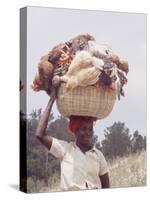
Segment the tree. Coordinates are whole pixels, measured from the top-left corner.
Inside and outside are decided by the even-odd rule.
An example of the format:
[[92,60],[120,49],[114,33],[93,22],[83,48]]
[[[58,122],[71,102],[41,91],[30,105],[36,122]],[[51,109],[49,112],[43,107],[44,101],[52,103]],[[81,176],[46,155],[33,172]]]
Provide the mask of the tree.
[[58,118],[54,121],[50,123],[47,130],[48,134],[49,134],[54,137],[59,138],[57,139],[64,140],[69,142],[71,141],[75,141],[75,138],[73,134],[69,131],[68,127],[68,123],[67,119],[61,116],[58,117],[60,118]]
[[144,137],[144,148],[146,151],[146,143],[147,139],[145,135]]
[[104,130],[105,134],[105,138],[102,142],[102,150],[105,155],[106,156],[110,158],[114,158],[118,156],[123,156],[128,153],[128,149],[129,149],[131,145],[130,141],[131,135],[129,133],[129,129],[125,127],[125,124],[120,122],[116,122],[111,126],[109,127]]
[[145,148],[146,148],[146,136],[145,139],[143,136],[142,138],[142,134],[141,136],[137,130],[133,133],[133,137],[131,141],[132,147],[132,152],[134,153],[138,151],[140,151]]

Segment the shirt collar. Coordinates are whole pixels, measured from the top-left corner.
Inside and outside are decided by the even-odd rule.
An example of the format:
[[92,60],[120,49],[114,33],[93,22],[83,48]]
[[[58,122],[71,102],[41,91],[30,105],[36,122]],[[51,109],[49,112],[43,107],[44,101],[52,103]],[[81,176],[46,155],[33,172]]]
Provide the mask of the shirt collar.
[[[86,152],[96,152],[97,150],[95,146],[95,145],[91,148],[93,149],[91,149]],[[75,148],[79,148],[80,149],[76,144],[76,142],[72,142],[72,143]]]

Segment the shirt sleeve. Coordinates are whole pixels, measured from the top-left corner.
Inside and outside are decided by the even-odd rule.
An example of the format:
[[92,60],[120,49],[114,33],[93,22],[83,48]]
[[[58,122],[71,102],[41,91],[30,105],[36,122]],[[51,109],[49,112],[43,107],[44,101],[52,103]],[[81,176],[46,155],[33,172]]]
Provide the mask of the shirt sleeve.
[[57,158],[61,160],[62,160],[66,152],[66,147],[68,143],[65,141],[57,139],[53,137],[52,140],[52,144],[50,149],[49,152],[50,153]]
[[108,166],[105,158],[103,154],[101,154],[103,153],[99,151],[100,161],[100,165],[99,176],[101,176],[107,173],[108,173],[109,169],[108,171]]

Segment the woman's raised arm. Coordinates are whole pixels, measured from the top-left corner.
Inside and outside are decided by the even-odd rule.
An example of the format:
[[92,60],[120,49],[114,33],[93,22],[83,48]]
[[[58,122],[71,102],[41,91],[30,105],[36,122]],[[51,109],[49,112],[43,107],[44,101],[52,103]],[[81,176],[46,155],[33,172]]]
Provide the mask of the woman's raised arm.
[[52,107],[57,95],[57,90],[60,83],[57,79],[56,77],[56,79],[54,78],[53,82],[53,86],[54,86],[51,91],[51,95],[50,95],[51,97],[46,108],[39,121],[36,131],[35,136],[39,139],[41,143],[49,149],[51,148],[52,142],[52,137],[47,135],[46,133],[47,123],[48,125],[48,120]]

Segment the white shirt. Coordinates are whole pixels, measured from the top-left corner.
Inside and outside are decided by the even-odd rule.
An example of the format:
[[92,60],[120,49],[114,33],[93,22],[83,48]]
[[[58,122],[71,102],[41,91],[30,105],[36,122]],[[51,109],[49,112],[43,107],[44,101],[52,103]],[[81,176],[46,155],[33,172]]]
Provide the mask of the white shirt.
[[77,145],[73,142],[68,143],[68,142],[54,138],[53,139],[51,149],[50,148],[49,152],[61,161],[61,190],[72,190],[87,189],[101,188],[101,184],[100,181],[99,176],[103,175],[108,172],[108,169],[106,161],[101,151],[100,151],[94,147],[90,150],[85,153],[83,153]]

